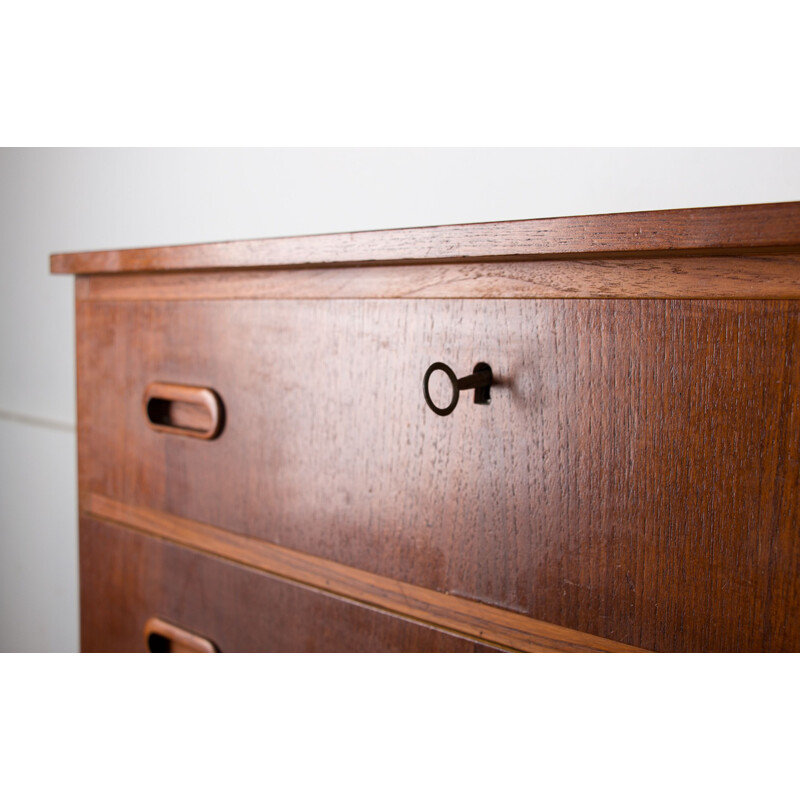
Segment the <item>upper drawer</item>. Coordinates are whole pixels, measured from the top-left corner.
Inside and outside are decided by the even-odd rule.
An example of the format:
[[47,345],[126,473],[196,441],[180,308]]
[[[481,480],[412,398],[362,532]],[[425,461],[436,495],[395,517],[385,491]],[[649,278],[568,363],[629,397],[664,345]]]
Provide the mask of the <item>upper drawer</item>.
[[[800,646],[800,598],[797,593],[800,411],[795,397],[800,381],[800,303],[787,301],[552,300],[267,300],[78,302],[80,489],[134,505],[145,505],[421,586],[517,610],[543,620],[650,649],[795,649]],[[154,431],[144,415],[143,395],[152,381],[206,387],[219,394],[225,422],[219,437],[206,440]],[[453,415],[437,417],[425,405],[421,381],[430,363],[450,364],[460,378],[485,361],[496,376],[489,405],[474,405],[464,392]]]

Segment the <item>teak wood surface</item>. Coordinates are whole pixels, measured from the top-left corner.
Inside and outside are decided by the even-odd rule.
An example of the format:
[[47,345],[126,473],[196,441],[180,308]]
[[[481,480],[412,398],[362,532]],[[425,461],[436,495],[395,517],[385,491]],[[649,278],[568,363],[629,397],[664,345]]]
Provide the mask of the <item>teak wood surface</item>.
[[[80,484],[83,490],[134,506],[153,508],[415,585],[516,611],[544,621],[643,648],[658,650],[794,649],[800,644],[800,596],[794,590],[799,555],[797,494],[800,417],[795,388],[800,386],[800,303],[792,301],[539,300],[541,301],[323,300],[81,303],[78,315]],[[226,432],[211,442],[151,432],[141,406],[141,389],[155,379],[213,388],[226,407]],[[422,376],[433,361],[443,361],[464,375],[480,360],[492,366],[496,380],[489,406],[475,406],[466,393],[451,417],[435,417],[423,401]]]
[[405,583],[241,535],[147,508],[134,508],[98,495],[83,497],[81,505],[88,518],[116,524],[213,556],[218,556],[304,586],[449,631],[456,631],[503,649],[531,652],[631,652],[639,649],[547,623],[501,609]]
[[384,262],[402,264],[543,258],[587,254],[648,254],[692,252],[738,252],[744,249],[774,250],[796,249],[800,243],[800,202],[743,206],[674,210],[502,222],[241,241],[194,245],[52,255],[52,272],[78,274],[175,270],[190,270],[290,266],[368,264]]
[[201,300],[226,299],[355,299],[386,298],[428,299],[661,298],[800,299],[800,253],[776,255],[753,255],[746,259],[729,255],[610,259],[418,265],[412,267],[392,266],[250,270],[230,270],[219,272],[171,272],[140,274],[98,275],[78,278],[77,297],[82,301]]
[[80,527],[81,577],[81,634],[83,651],[144,651],[146,626],[153,616],[178,621],[180,626],[200,631],[222,651],[295,652],[354,652],[365,651],[398,652],[491,652],[497,649],[471,638],[457,635],[304,588],[258,572],[97,521],[82,519]]
[[[52,270],[80,273],[77,288],[79,455],[82,522],[82,602],[108,606],[82,610],[85,649],[113,649],[143,648],[141,615],[158,616],[217,642],[200,618],[217,619],[198,599],[203,615],[132,604],[129,593],[146,589],[168,606],[172,583],[190,568],[207,575],[249,575],[263,598],[323,596],[331,623],[355,649],[404,649],[463,649],[477,643],[502,649],[793,650],[800,649],[800,400],[800,203],[505,223],[55,256]],[[225,407],[225,430],[211,442],[152,431],[142,408],[142,393],[152,381],[201,387],[217,393]],[[435,417],[422,400],[422,374],[433,361],[445,361],[460,377],[485,360],[497,376],[490,406],[475,406],[465,392],[451,417]],[[387,638],[352,639],[359,624],[351,608],[432,631],[423,635],[388,626]],[[148,564],[105,575],[84,566],[113,556]],[[319,631],[302,648],[295,639],[276,637],[290,649],[326,649]],[[550,640],[513,638],[539,625],[559,633]],[[428,598],[422,606],[390,599],[404,593]],[[220,649],[253,648],[255,639],[234,639]]]

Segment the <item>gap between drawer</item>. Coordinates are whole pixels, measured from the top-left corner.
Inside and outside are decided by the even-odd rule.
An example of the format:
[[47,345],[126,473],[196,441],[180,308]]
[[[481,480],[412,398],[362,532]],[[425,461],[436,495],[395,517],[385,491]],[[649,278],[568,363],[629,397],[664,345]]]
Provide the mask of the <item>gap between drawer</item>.
[[81,513],[218,557],[333,595],[506,649],[528,652],[647,652],[636,647],[538,620],[520,614],[389,578],[153,509],[131,506],[96,493],[86,493],[81,498]]

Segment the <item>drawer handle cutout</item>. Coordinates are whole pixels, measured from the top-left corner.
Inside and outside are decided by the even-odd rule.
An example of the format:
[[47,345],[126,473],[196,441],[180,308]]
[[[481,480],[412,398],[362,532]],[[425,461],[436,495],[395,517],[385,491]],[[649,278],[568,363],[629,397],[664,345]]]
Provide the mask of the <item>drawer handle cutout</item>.
[[[475,389],[474,403],[486,405],[490,404],[490,387],[493,381],[492,367],[482,361],[475,366],[472,374],[458,379],[452,369],[442,362],[435,362],[426,371],[423,382],[423,388],[425,400],[430,409],[439,416],[446,416],[453,412],[458,402],[461,391]],[[437,371],[444,372],[452,384],[452,396],[450,404],[445,407],[437,407],[431,398],[429,390],[429,382],[432,374]]]
[[145,623],[144,634],[147,652],[190,653],[213,653],[218,652],[218,648],[208,639],[180,628],[159,618],[151,618]]
[[210,388],[155,382],[148,385],[145,391],[143,401],[145,417],[150,427],[156,431],[205,439],[213,439],[221,433],[224,420],[224,408],[218,395]]

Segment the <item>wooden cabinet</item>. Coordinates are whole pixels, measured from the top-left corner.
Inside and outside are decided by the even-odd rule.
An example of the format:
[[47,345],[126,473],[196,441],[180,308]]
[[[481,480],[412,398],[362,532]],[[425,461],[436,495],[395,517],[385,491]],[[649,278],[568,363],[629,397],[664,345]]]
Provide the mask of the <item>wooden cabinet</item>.
[[[77,273],[82,645],[87,650],[144,648],[148,620],[159,620],[222,650],[797,650],[800,638],[800,203],[533,221],[55,256],[52,271]],[[434,362],[444,362],[461,379],[481,363],[492,367],[488,403],[473,403],[473,389],[463,390],[451,415],[434,415],[423,397],[423,375]],[[447,406],[450,388],[431,381],[431,392]]]

